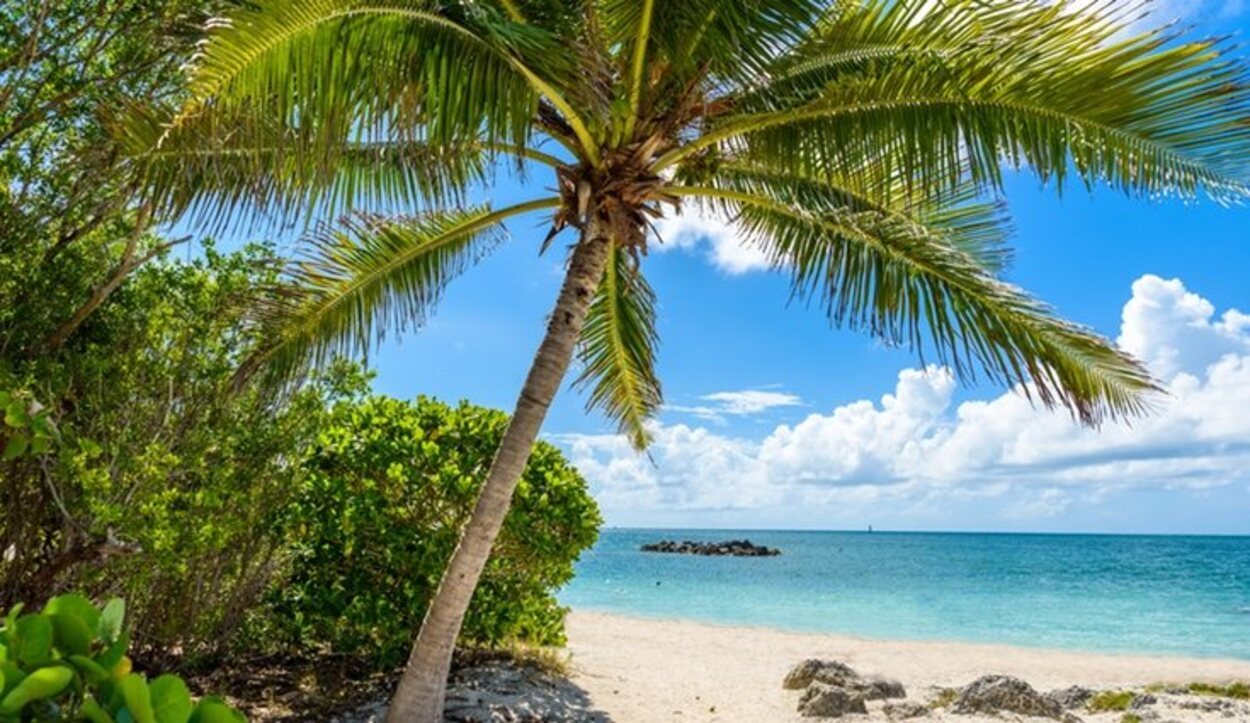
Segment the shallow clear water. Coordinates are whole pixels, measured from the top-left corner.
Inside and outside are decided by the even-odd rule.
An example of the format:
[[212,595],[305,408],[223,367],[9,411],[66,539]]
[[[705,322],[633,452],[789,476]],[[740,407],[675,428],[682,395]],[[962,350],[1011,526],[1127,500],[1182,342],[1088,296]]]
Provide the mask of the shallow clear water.
[[[560,595],[562,602],[574,608],[810,631],[835,632],[877,638],[963,640],[1077,649],[1250,658],[1250,537],[1184,537],[832,532],[752,532],[605,529],[597,546],[582,557],[574,580]],[[710,557],[639,552],[639,545],[661,539],[724,540],[742,538],[783,549],[783,556],[770,558]]]

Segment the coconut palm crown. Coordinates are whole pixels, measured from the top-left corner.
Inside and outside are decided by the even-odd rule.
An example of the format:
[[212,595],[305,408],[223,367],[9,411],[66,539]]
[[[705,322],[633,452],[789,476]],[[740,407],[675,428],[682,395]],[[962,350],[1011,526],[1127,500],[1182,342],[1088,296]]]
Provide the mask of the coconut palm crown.
[[[566,281],[482,497],[422,629],[390,720],[437,720],[450,647],[530,446],[574,356],[589,400],[641,448],[662,398],[656,371],[656,298],[643,273],[653,220],[679,211],[722,214],[792,282],[795,295],[822,305],[834,322],[934,356],[965,380],[986,376],[1091,424],[1146,412],[1155,384],[1140,364],[1001,279],[1009,223],[999,193],[1006,171],[1026,168],[1053,187],[1106,185],[1143,198],[1207,196],[1229,202],[1244,196],[1250,136],[1244,68],[1225,54],[1222,40],[1194,41],[1168,28],[1133,35],[1126,27],[1140,8],[1026,0],[259,0],[213,25],[190,69],[189,101],[175,111],[134,111],[125,129],[145,176],[144,196],[160,214],[220,226],[254,217],[342,219],[319,224],[279,290],[256,309],[269,339],[244,368],[287,382],[337,354],[367,352],[383,335],[422,324],[447,282],[502,242],[507,219],[540,211],[550,218],[550,235],[526,240],[539,253],[563,230],[574,230]],[[518,169],[535,199],[503,208],[469,202],[509,169]]]

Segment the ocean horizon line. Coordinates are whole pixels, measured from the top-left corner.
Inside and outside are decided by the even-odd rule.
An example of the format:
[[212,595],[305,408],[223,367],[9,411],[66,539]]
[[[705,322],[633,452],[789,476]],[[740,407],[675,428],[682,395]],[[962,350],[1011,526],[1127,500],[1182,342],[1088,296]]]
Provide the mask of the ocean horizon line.
[[1013,536],[1078,537],[1113,537],[1130,538],[1153,537],[1184,538],[1250,538],[1250,531],[1242,533],[1208,532],[1108,532],[1086,531],[1025,531],[956,529],[946,530],[936,529],[866,528],[825,528],[805,527],[785,528],[728,526],[724,527],[647,526],[631,525],[603,525],[602,530],[649,532],[742,533],[760,533],[775,534],[796,533],[805,534],[822,533],[855,534],[958,535],[976,536],[981,535]]

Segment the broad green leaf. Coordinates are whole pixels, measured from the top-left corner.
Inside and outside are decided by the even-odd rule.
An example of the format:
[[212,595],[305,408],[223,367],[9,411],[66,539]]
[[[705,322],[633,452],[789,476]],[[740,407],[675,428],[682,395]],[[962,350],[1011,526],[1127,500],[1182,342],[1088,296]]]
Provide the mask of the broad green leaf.
[[125,613],[125,602],[119,598],[112,598],[104,607],[100,614],[98,622],[98,633],[103,640],[109,643],[115,642],[122,632]]
[[81,618],[68,614],[55,614],[47,616],[51,622],[54,633],[54,641],[58,649],[64,653],[71,653],[77,655],[85,655],[89,653],[93,639],[92,631]]
[[19,711],[30,702],[41,700],[57,695],[70,684],[74,676],[72,670],[65,666],[57,665],[38,669],[28,675],[0,701],[0,713],[11,714]]
[[92,684],[98,684],[109,679],[110,675],[109,672],[95,661],[83,655],[70,655],[68,658],[69,662],[81,672],[84,677]]
[[79,710],[80,714],[91,723],[114,723],[113,719],[94,698],[88,695],[84,700]]
[[6,405],[4,420],[7,425],[14,428],[25,428],[29,423],[30,419],[24,402],[19,399],[13,399]]
[[149,686],[152,706],[158,723],[187,723],[193,709],[193,703],[188,689],[184,681],[176,676],[167,674],[159,677],[152,681]]
[[96,661],[103,667],[108,670],[112,670],[124,658],[129,642],[129,636],[123,631],[119,636],[106,651],[97,656]]
[[23,455],[26,451],[30,440],[22,432],[14,432],[6,444],[1,459],[8,461],[15,459]]
[[199,702],[188,723],[247,723],[246,717],[217,698],[206,698]]
[[32,614],[23,616],[18,619],[15,626],[17,641],[15,656],[18,662],[28,665],[34,665],[46,662],[51,659],[51,648],[53,640],[53,629],[51,621],[45,616]]
[[49,615],[67,615],[75,617],[82,621],[90,630],[96,630],[99,623],[100,613],[92,603],[83,595],[75,593],[53,597],[45,606],[43,612]]
[[150,689],[144,676],[137,673],[130,673],[118,681],[118,686],[125,703],[125,708],[130,714],[136,723],[158,723],[153,709]]
[[7,692],[6,688],[11,689],[14,687],[25,677],[26,673],[13,662],[0,663],[0,673],[3,673],[4,679],[4,687],[0,687],[0,697]]

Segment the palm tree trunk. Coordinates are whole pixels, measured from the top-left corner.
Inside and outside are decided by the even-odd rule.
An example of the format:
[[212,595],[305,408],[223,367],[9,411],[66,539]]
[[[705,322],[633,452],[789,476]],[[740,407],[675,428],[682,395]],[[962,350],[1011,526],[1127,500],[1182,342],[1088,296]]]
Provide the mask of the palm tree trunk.
[[564,378],[592,300],[610,258],[610,242],[600,221],[592,215],[573,254],[544,338],[538,350],[475,507],[425,617],[387,715],[386,723],[437,723],[442,720],[446,684],[453,650],[468,606],[510,506],[511,499],[548,410]]

